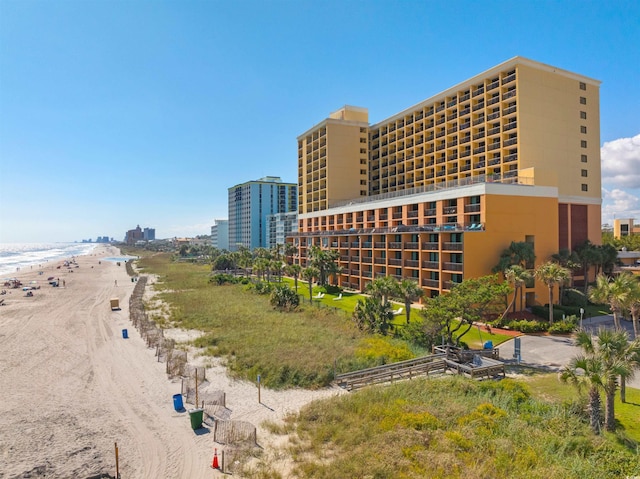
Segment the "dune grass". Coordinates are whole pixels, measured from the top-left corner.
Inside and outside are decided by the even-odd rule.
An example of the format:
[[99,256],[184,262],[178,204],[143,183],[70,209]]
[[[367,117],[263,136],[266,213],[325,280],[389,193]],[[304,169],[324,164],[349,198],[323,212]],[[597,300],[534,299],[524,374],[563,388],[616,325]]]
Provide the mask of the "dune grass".
[[[447,377],[438,379],[420,379],[383,387],[367,388],[348,395],[312,403],[295,416],[290,416],[283,427],[272,426],[277,432],[292,434],[292,445],[289,451],[296,465],[295,477],[326,479],[341,477],[395,478],[403,479],[416,478],[573,478],[588,479],[617,478],[638,474],[640,464],[636,454],[606,437],[597,437],[590,432],[586,418],[575,414],[575,406],[544,402],[532,397],[526,384],[512,380],[476,382],[459,377]],[[280,477],[263,470],[259,475],[246,477]]]

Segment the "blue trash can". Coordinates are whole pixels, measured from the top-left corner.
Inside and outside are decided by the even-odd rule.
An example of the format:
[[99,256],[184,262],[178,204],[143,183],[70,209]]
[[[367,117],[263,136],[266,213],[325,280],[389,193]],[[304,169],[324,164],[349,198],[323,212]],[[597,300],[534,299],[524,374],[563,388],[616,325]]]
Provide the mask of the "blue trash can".
[[126,329],[122,329],[122,337],[125,339],[129,338],[128,337],[128,330]]
[[181,411],[184,409],[183,404],[182,395],[180,394],[177,394],[173,395],[173,401],[174,409],[177,411]]
[[493,342],[491,340],[484,342],[484,349],[493,349]]

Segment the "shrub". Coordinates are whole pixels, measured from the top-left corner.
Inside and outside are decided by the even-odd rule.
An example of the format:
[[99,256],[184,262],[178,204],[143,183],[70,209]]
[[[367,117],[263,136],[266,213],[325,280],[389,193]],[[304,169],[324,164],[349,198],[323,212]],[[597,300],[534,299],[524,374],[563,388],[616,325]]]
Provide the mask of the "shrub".
[[261,281],[256,281],[258,282],[254,283],[253,288],[257,294],[266,295],[271,294],[273,287],[271,283],[269,283]]
[[525,333],[541,332],[546,331],[548,327],[546,323],[534,320],[521,320],[515,320],[508,323],[508,328]]
[[587,304],[587,299],[583,292],[576,289],[568,288],[564,290],[564,294],[562,302],[565,306],[571,306],[579,308],[582,307],[584,308]]
[[231,274],[223,273],[213,274],[209,279],[209,282],[217,285],[232,284],[237,284],[237,278]]
[[575,327],[575,324],[565,321],[558,321],[551,325],[547,331],[551,334],[568,334],[574,331]]
[[342,292],[342,288],[338,286],[332,285],[325,285],[324,288],[324,292],[335,295],[336,294],[338,294]]
[[299,306],[300,300],[298,294],[287,285],[276,285],[271,294],[270,303],[276,309],[284,311],[293,311]]

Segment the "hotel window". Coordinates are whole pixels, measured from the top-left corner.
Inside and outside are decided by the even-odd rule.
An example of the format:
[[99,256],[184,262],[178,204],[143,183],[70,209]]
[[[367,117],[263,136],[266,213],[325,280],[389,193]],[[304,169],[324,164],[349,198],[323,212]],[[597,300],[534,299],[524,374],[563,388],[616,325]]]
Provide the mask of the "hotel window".
[[361,158],[360,160],[360,164],[363,165],[365,165],[367,160],[365,158]]
[[365,138],[360,138],[360,143],[367,143],[367,139]]
[[586,97],[580,97],[580,104],[586,105],[587,104],[587,100]]
[[586,83],[582,82],[581,81],[579,86],[581,90],[586,90]]
[[585,126],[581,126],[580,129],[581,133],[586,134],[587,132],[587,127]]
[[587,177],[588,175],[588,170],[584,169],[582,169],[581,172],[581,176],[583,177]]
[[580,111],[580,118],[583,119],[587,119],[587,113],[584,111]]
[[363,169],[361,169],[360,172],[361,175],[365,175],[367,174],[367,170]]
[[587,141],[585,140],[581,140],[581,148],[587,148]]
[[588,191],[588,185],[586,184],[582,184],[581,186],[581,190],[584,192]]
[[581,162],[586,163],[587,163],[587,155],[581,155]]
[[367,192],[363,190],[361,190],[360,193],[361,196],[367,196]]
[[362,180],[361,178],[360,183],[362,185],[366,185],[366,180]]

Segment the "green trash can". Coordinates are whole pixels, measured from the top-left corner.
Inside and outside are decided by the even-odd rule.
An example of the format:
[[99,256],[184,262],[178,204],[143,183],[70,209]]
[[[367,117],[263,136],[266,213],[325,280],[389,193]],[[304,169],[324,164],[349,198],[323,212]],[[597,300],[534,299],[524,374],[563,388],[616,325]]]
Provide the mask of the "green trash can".
[[189,411],[188,410],[190,418],[191,426],[193,430],[196,430],[202,427],[203,417],[203,409],[199,408],[195,409],[191,409]]

